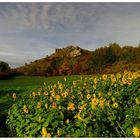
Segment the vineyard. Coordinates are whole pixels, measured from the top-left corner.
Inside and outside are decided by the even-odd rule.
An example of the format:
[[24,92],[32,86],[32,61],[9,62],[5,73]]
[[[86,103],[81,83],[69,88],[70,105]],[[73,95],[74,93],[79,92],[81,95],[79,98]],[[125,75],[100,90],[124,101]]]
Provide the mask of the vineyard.
[[30,93],[19,94],[13,93],[12,97],[13,99],[13,106],[9,109],[7,118],[6,123],[9,127],[11,131],[15,133],[17,137],[140,137],[140,75],[140,71],[135,72],[125,71],[122,73],[112,74],[106,75],[86,76],[82,76],[77,80],[72,81],[68,81],[66,77],[64,77],[63,82],[58,81],[57,83],[49,85],[45,82],[43,86],[34,91]]

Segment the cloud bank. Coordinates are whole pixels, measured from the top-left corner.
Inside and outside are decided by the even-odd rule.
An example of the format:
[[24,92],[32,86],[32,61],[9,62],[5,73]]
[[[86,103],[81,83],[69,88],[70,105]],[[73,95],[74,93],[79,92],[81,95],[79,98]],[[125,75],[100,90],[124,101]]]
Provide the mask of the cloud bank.
[[116,42],[122,45],[131,45],[136,46],[140,43],[139,39],[140,33],[140,3],[0,3],[0,59],[9,63],[11,67],[19,66],[39,58],[44,57],[54,52],[54,49],[64,47],[71,44],[78,45],[83,48],[90,50],[94,50],[99,47],[106,45],[112,42]]

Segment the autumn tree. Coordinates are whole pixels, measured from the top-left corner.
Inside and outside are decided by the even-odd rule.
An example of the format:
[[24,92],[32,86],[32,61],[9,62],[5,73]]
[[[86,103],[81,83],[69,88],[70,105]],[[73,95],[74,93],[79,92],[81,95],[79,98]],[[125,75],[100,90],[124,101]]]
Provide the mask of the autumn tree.
[[81,69],[80,68],[79,64],[77,62],[75,65],[74,63],[73,70],[73,74],[79,74]]
[[68,73],[68,75],[72,73],[72,69],[70,67],[69,63],[66,61],[62,62],[64,63],[59,67],[59,74],[62,75],[67,75]]

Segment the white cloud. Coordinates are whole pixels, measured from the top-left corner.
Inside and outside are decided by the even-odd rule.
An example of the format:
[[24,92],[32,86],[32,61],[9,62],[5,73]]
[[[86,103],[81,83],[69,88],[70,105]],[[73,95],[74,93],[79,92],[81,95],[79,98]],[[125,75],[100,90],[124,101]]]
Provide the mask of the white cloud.
[[140,28],[139,29],[140,21],[140,4],[120,3],[11,3],[1,4],[0,2],[0,60],[3,59],[12,64],[16,63],[21,64],[35,60],[53,52],[54,48],[60,47],[64,47],[70,44],[78,45],[86,49],[93,50],[98,47],[105,45],[112,42],[117,42],[123,45],[127,45],[127,44],[136,46],[139,44]]
[[0,52],[0,56],[15,56],[15,54],[8,52]]
[[[3,5],[4,8],[2,9],[0,9],[1,15],[3,18],[4,22],[10,26],[18,27],[18,29],[27,29],[38,28],[42,27],[47,28],[48,14],[49,4],[29,3],[10,3],[12,4]],[[13,23],[12,24],[12,25],[9,24]],[[8,23],[9,22],[11,23]]]

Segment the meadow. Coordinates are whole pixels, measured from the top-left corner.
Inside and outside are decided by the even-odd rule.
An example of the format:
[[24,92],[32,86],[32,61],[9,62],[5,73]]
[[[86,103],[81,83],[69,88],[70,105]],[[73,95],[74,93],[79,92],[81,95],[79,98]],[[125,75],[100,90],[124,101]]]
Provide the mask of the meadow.
[[[111,74],[96,75],[82,76],[67,76],[53,77],[40,79],[35,77],[18,77],[14,79],[12,83],[17,79],[17,86],[9,87],[12,92],[6,91],[6,86],[0,89],[5,89],[7,94],[0,95],[3,97],[2,106],[4,102],[4,97],[7,104],[5,110],[3,107],[2,112],[8,114],[5,120],[6,126],[8,126],[9,136],[20,137],[87,137],[140,137],[140,93],[140,71],[135,72],[125,71],[123,73]],[[24,85],[24,86],[21,85],[20,80]],[[31,79],[30,83],[27,79]],[[8,84],[11,84],[10,80]]]
[[[11,136],[14,134],[9,134],[9,129],[7,129],[7,125],[5,123],[8,111],[8,109],[12,106],[13,102],[12,98],[11,98],[13,93],[20,94],[24,94],[25,92],[30,93],[34,90],[37,89],[44,84],[44,82],[48,84],[49,85],[57,83],[58,79],[59,81],[63,81],[63,76],[48,77],[30,76],[18,76],[8,80],[0,80],[0,125],[0,137],[4,137]],[[73,75],[75,76],[67,76],[67,79],[70,81],[72,81],[77,79],[81,76]]]

